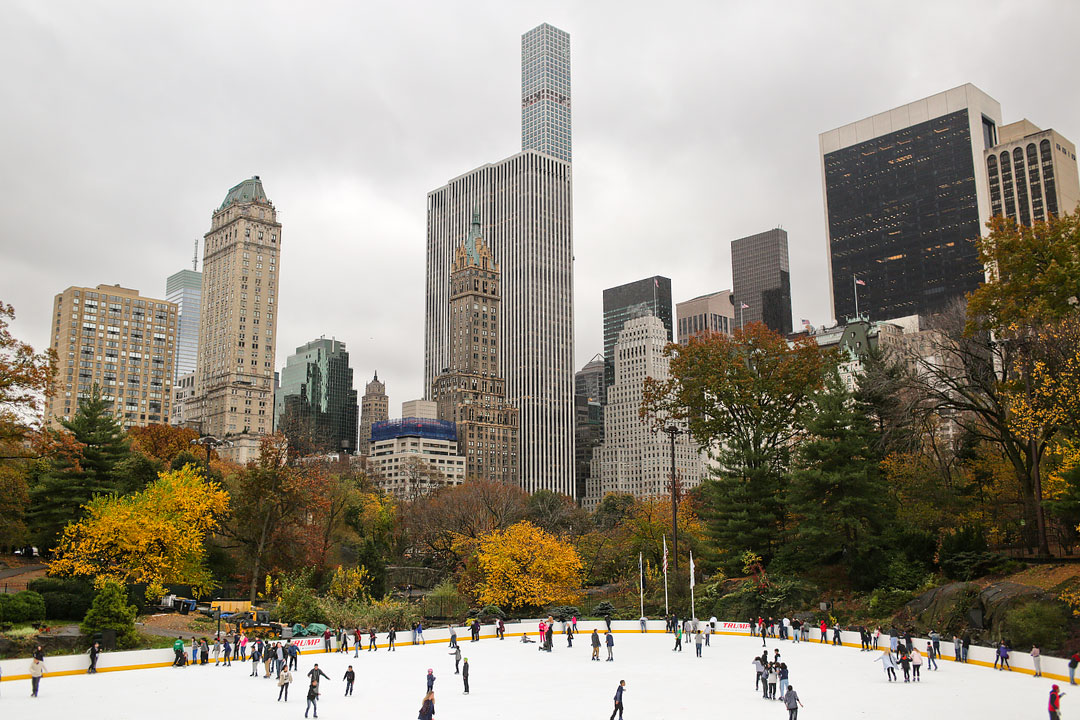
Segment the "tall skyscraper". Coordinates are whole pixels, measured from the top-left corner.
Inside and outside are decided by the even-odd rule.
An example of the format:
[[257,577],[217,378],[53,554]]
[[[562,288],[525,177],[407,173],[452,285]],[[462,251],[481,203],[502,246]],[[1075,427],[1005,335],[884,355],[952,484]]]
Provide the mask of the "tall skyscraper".
[[605,393],[604,372],[605,365],[603,354],[597,354],[576,373],[574,379],[575,397],[582,397],[602,403],[604,402]]
[[929,313],[976,288],[985,276],[975,245],[991,213],[984,151],[996,144],[1001,115],[999,103],[974,86],[967,84],[821,134],[819,139],[822,167],[834,314],[838,322],[855,315],[855,288],[861,314],[880,320]]
[[388,398],[385,391],[385,384],[379,381],[376,370],[372,381],[366,384],[365,392],[361,400],[361,412],[359,438],[358,446],[360,455],[369,456],[371,449],[371,433],[374,423],[388,420]]
[[522,35],[521,99],[522,111],[522,150],[536,150],[568,162],[572,159],[570,38],[568,33],[545,23]]
[[1042,130],[1026,119],[999,127],[997,144],[985,151],[985,160],[992,214],[1007,216],[1022,225],[1030,226],[1033,222],[1044,221],[1053,216],[1075,212],[1080,201],[1080,190],[1075,145],[1052,129]]
[[349,356],[344,343],[333,339],[319,338],[297,348],[295,354],[289,356],[280,375],[280,385],[275,392],[275,430],[285,433],[291,446],[299,447],[302,452],[317,453],[338,452],[350,454],[356,452],[358,414],[357,393],[353,386],[353,371],[349,364]]
[[[639,416],[643,395],[643,381],[647,376],[663,382],[670,377],[670,359],[662,352],[670,339],[669,331],[656,316],[643,316],[627,320],[614,348],[616,378],[609,390],[603,417],[603,442],[593,453],[591,470],[583,506],[591,510],[609,493],[631,494],[638,498],[653,498],[670,494],[671,472],[670,437],[663,433],[655,432]],[[686,434],[677,436],[675,446],[675,467],[677,479],[683,492],[700,484],[703,474],[703,463],[697,447]]]
[[466,478],[517,483],[518,410],[505,401],[505,383],[498,373],[501,333],[497,329],[501,311],[500,271],[480,233],[479,213],[474,215],[471,231],[458,248],[452,265],[450,279],[450,366],[433,382],[432,399],[437,402],[439,419],[456,423],[458,453],[466,458]]
[[[450,366],[450,269],[458,246],[470,231],[475,210],[479,210],[481,232],[502,275],[502,312],[497,321],[502,350],[497,371],[505,380],[507,401],[519,410],[518,474],[522,488],[532,491],[544,488],[567,494],[573,494],[574,461],[573,362],[573,267],[571,163],[531,148],[503,160],[476,168],[428,194],[425,343],[425,397],[431,400],[434,378]],[[569,143],[569,123],[564,138]]]
[[701,296],[676,304],[677,328],[677,336],[679,344],[687,344],[692,337],[698,337],[713,333],[732,334],[737,326],[733,292],[729,290],[717,292]]
[[650,315],[660,319],[667,334],[668,342],[673,341],[673,331],[671,285],[670,279],[660,276],[653,276],[612,288],[603,290],[603,310],[605,377],[605,383],[608,388],[615,382],[615,376],[613,350],[625,323],[632,318]]
[[202,273],[184,269],[168,277],[166,284],[166,300],[175,303],[178,309],[178,325],[176,358],[173,381],[175,385],[180,376],[195,373],[197,364],[202,286]]
[[786,335],[792,331],[790,276],[787,232],[777,228],[736,240],[731,243],[732,271],[734,303],[734,320],[744,325],[753,322],[760,322],[776,332]]
[[45,402],[45,421],[55,425],[59,419],[72,419],[80,402],[90,397],[94,385],[98,385],[102,397],[112,404],[114,416],[126,427],[169,423],[177,342],[177,306],[171,302],[141,296],[137,290],[103,284],[96,287],[70,287],[55,296],[50,331],[51,347],[57,356],[57,371],[54,392]]
[[199,352],[196,375],[196,412],[203,434],[219,437],[247,433],[258,436],[273,430],[274,374],[278,285],[278,263],[282,226],[277,222],[275,206],[268,200],[258,175],[231,188],[220,206],[212,213],[211,228],[204,236],[204,260]]
[[597,354],[580,370],[575,374],[574,381],[575,395],[574,399],[575,415],[575,497],[584,498],[587,490],[587,482],[590,475],[593,451],[603,441],[603,403],[606,396],[606,386],[604,378],[605,365],[603,354]]

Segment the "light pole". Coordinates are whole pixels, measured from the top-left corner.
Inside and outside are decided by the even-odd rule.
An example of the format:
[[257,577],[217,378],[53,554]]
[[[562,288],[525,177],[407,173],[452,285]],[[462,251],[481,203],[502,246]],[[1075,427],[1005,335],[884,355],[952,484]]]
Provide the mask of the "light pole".
[[677,518],[678,495],[676,474],[675,451],[675,442],[677,436],[686,432],[675,425],[671,424],[663,428],[663,432],[669,435],[670,441],[671,479],[672,526],[674,557],[674,565],[676,576],[678,573],[679,564],[678,561],[678,541]]
[[206,450],[206,462],[209,466],[211,450],[213,448],[231,445],[231,441],[218,439],[217,437],[210,435],[206,435],[199,438],[191,440],[191,444],[194,444],[204,446]]

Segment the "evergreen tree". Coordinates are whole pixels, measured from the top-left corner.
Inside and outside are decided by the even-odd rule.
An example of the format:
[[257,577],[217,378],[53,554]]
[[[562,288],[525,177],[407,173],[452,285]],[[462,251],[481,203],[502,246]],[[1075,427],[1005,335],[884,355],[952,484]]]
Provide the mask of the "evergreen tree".
[[112,494],[127,484],[119,469],[130,453],[124,430],[111,413],[110,403],[102,398],[99,388],[95,385],[89,398],[80,404],[74,418],[62,422],[63,427],[73,438],[78,449],[77,456],[59,455],[36,477],[30,493],[31,504],[28,520],[39,547],[50,550],[55,544],[59,533],[67,523],[77,520],[83,515],[82,507],[96,495],[106,493]]
[[133,647],[139,641],[135,629],[136,608],[128,604],[126,594],[122,586],[114,581],[108,581],[96,594],[91,606],[80,625],[80,631],[85,635],[90,636],[104,630],[112,630],[116,632],[117,644],[119,648]]
[[795,553],[806,562],[840,563],[846,566],[857,584],[873,586],[877,568],[871,567],[870,558],[885,558],[879,552],[881,537],[890,516],[889,497],[880,469],[880,440],[867,405],[859,401],[845,385],[838,371],[834,370],[827,379],[826,388],[814,397],[813,411],[806,424],[807,439],[797,449],[795,466],[786,491],[787,509],[795,518]]

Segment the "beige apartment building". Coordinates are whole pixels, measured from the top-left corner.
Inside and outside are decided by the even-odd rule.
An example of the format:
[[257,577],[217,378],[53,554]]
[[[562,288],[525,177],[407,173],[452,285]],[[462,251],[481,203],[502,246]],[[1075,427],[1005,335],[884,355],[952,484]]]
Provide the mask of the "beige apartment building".
[[1043,130],[1025,119],[998,127],[998,142],[984,152],[989,188],[992,214],[1007,216],[1022,225],[1031,226],[1033,222],[1046,221],[1048,217],[1075,212],[1080,201],[1080,184],[1075,145],[1052,129]]
[[[265,194],[260,178],[255,176],[231,188],[220,207],[213,212],[211,228],[205,235],[200,327],[193,419],[198,421],[202,434],[223,438],[246,434],[250,440],[273,430],[273,371],[275,360],[279,254],[282,227],[276,218],[276,210]],[[243,438],[232,438],[233,447],[241,447]],[[219,450],[230,457],[227,447]]]
[[725,290],[701,296],[676,304],[677,324],[677,342],[683,345],[688,344],[691,338],[705,336],[712,333],[732,335],[737,325],[732,291]]
[[58,372],[54,392],[45,404],[45,421],[55,426],[60,420],[73,418],[80,400],[89,398],[95,384],[99,387],[103,398],[113,404],[115,415],[125,427],[168,423],[171,409],[172,382],[177,340],[177,307],[175,303],[141,296],[138,290],[103,284],[95,287],[70,287],[55,296],[50,335],[51,345],[58,358]]

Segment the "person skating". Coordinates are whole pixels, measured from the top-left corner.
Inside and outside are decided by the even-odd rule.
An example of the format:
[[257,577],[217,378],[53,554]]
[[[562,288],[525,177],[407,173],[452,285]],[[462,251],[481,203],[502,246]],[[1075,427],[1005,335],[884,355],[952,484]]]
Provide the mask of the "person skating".
[[763,665],[759,657],[755,656],[752,662],[754,668],[755,680],[755,691],[757,691],[762,681],[762,675]]
[[316,662],[312,669],[307,674],[312,683],[317,687],[320,683],[322,678],[330,679],[320,668]]
[[780,663],[778,671],[779,681],[779,693],[782,699],[786,694],[787,687],[789,683],[789,671],[785,663]]
[[1011,673],[1011,666],[1009,663],[1009,649],[1005,643],[1001,642],[997,651],[997,658],[995,661],[995,667],[1000,659],[1000,666],[999,670],[1005,670],[1007,667]]
[[309,711],[314,710],[314,717],[317,718],[317,702],[319,695],[319,685],[317,681],[313,679],[308,689],[307,696],[307,701],[304,718],[307,718]]
[[889,682],[893,682],[897,679],[895,670],[896,666],[896,662],[890,650],[885,649],[879,657],[875,661],[882,662],[884,671],[885,671]]
[[703,634],[699,628],[695,636],[695,643],[696,657],[701,658],[702,656]]
[[768,681],[768,695],[770,699],[776,699],[776,694],[779,677],[778,667],[776,663],[772,663],[769,668]]
[[418,621],[416,627],[416,637],[420,644],[425,645],[426,643],[423,636],[423,631],[422,622]]
[[233,646],[231,644],[230,638],[227,634],[223,639],[223,644],[224,666],[231,666],[231,663],[234,652]]
[[1029,654],[1032,658],[1034,669],[1034,677],[1042,677],[1041,668],[1041,653],[1040,648],[1035,644]]
[[258,646],[253,646],[250,656],[252,663],[252,671],[249,677],[257,677],[258,673],[258,666],[260,658],[260,654]]
[[278,701],[282,701],[283,696],[286,703],[288,699],[288,690],[289,686],[293,680],[293,676],[288,667],[282,671],[278,678],[277,682],[279,689]]
[[433,673],[433,669],[430,668],[427,670],[426,683],[427,692],[432,692],[433,688],[436,678]]
[[350,664],[344,675],[343,679],[346,684],[344,696],[351,696],[353,692],[353,688],[355,680],[355,672]]
[[573,627],[568,623],[566,627],[567,645],[568,648],[572,648],[573,644],[574,631]]
[[713,631],[713,623],[710,622],[705,625],[704,634],[704,643],[706,647],[710,646],[710,637]]
[[760,681],[762,692],[762,699],[768,699],[769,697],[768,681],[770,670],[770,666],[766,661],[762,666]]
[[462,657],[460,647],[455,645],[452,650],[448,654],[454,655],[455,667],[455,674],[459,674],[460,670],[460,663]]
[[1080,662],[1080,653],[1073,653],[1068,661],[1069,679],[1070,685],[1076,685],[1075,678],[1075,672],[1077,667]]
[[537,651],[541,651],[545,650],[547,641],[546,638],[546,632],[547,626],[544,620],[540,620],[538,624],[538,634],[540,643]]
[[396,651],[395,643],[396,637],[396,630],[392,625],[388,633],[388,651]]
[[[828,643],[827,634],[827,624],[825,620],[820,621],[820,643]],[[764,646],[764,640],[763,643]]]
[[191,651],[190,655],[191,659],[191,664],[194,666],[199,664],[199,645],[197,639],[193,637],[191,644]]
[[214,664],[216,668],[220,663],[221,644],[219,636],[215,635],[214,641],[212,649],[213,655],[215,661]]
[[682,652],[682,629],[681,625],[676,627],[674,635],[675,635],[675,644],[672,650],[673,652],[677,651]]
[[94,642],[88,651],[90,663],[87,672],[89,674],[94,674],[98,671],[96,667],[100,651],[100,646],[98,642]]
[[374,626],[369,627],[369,631],[368,638],[369,636],[368,652],[377,651],[376,640],[376,634]]
[[249,641],[245,633],[241,633],[239,644],[240,651],[241,661],[247,661],[247,646]]
[[613,651],[614,641],[613,636],[609,628],[605,635],[605,643],[607,650],[607,661],[613,661]]
[[497,634],[499,640],[503,640],[505,636],[505,625],[503,619],[499,618],[497,621]]
[[620,680],[619,686],[617,688],[614,697],[614,708],[609,720],[614,720],[617,713],[620,720],[623,718],[623,697],[625,690],[625,680]]
[[434,695],[432,691],[428,691],[424,697],[422,703],[418,716],[418,720],[433,720],[435,714],[434,699]]
[[904,682],[906,683],[910,682],[911,664],[911,658],[905,652],[901,652],[899,660],[904,676]]
[[917,649],[913,649],[911,655],[913,682],[920,682],[920,672],[923,662],[923,658],[921,654]]
[[468,658],[465,658],[461,673],[463,682],[464,690],[464,694],[468,695],[470,691],[469,686],[469,663]]
[[289,655],[289,661],[288,665],[291,670],[298,670],[298,657],[300,653],[299,648],[296,644],[290,642],[288,647]]
[[323,633],[324,651],[326,653],[330,653],[332,648],[332,640],[333,632],[328,628],[326,628]]
[[639,619],[640,632],[643,634],[647,632],[647,618],[644,614]]
[[592,655],[591,660],[595,661],[599,661],[599,653],[601,644],[597,629],[594,628],[592,632],[591,639]]
[[447,628],[449,633],[449,648],[456,648],[458,644],[456,631],[452,624],[448,624]]
[[30,665],[30,674],[32,686],[31,696],[37,698],[41,679],[43,675],[47,670],[42,660],[35,655],[32,659]]
[[937,651],[933,648],[932,642],[928,642],[926,648],[927,670],[937,670]]
[[1048,710],[1050,720],[1060,720],[1060,698],[1064,697],[1065,693],[1059,693],[1059,685],[1053,684],[1049,696]]
[[357,625],[354,630],[353,636],[354,642],[354,659],[358,658],[358,654],[363,642],[363,634],[361,628]]
[[797,720],[798,708],[803,706],[793,686],[789,686],[782,699],[789,714],[789,720]]
[[546,648],[548,652],[551,652],[553,648],[553,622],[549,622],[547,627],[546,636]]

